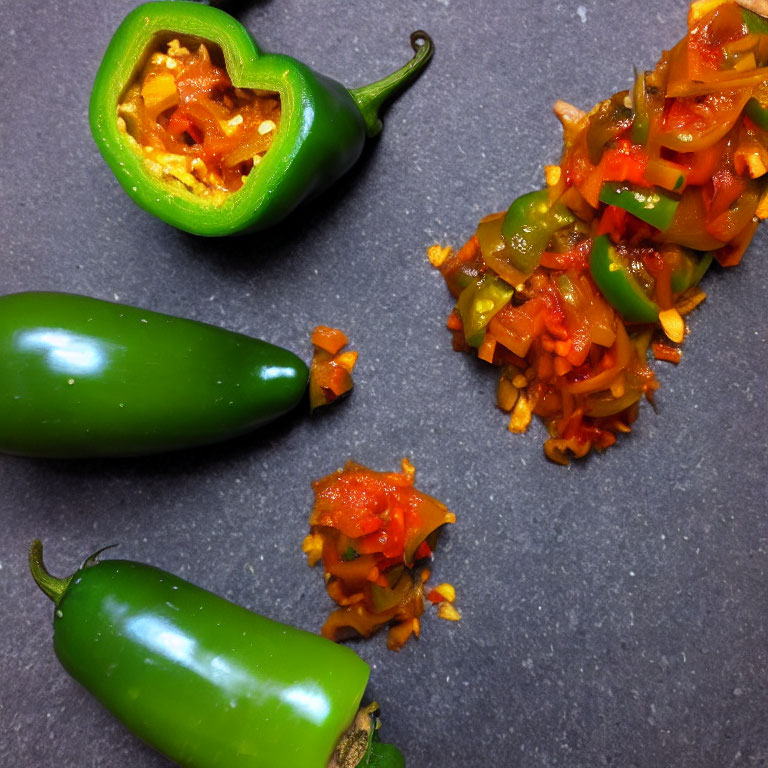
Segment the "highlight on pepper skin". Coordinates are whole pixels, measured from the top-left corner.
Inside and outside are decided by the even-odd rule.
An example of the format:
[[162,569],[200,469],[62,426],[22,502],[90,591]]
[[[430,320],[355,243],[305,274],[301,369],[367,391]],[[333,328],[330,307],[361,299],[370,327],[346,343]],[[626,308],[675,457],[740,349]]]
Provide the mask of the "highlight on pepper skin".
[[230,194],[241,189],[249,174],[257,169],[279,129],[281,110],[279,93],[235,87],[227,73],[221,48],[212,41],[177,35],[170,38],[166,35],[155,38],[143,66],[120,100],[117,109],[117,127],[128,136],[135,151],[142,156],[148,172],[172,185],[180,185],[190,192],[218,205]]

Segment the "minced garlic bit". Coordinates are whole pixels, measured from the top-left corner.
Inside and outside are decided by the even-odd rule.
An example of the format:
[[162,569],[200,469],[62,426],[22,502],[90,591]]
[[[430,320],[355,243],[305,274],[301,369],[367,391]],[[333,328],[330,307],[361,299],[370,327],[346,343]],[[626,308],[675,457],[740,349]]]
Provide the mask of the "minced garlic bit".
[[456,600],[456,595],[455,588],[449,583],[442,583],[437,586],[433,590],[443,597],[447,602],[452,603]]
[[499,408],[505,412],[511,412],[518,398],[519,394],[518,388],[515,383],[504,376],[499,379],[497,390],[497,404]]
[[673,308],[659,311],[659,320],[666,336],[674,343],[682,343],[685,337],[685,322],[677,309]]
[[259,134],[264,135],[274,130],[276,126],[274,122],[270,120],[266,120],[261,123],[258,127]]
[[448,246],[441,246],[436,244],[431,246],[427,250],[427,256],[432,266],[436,268],[440,267],[452,253],[452,249]]
[[545,168],[545,178],[547,186],[552,187],[558,184],[562,175],[562,168],[558,165],[547,165]]
[[401,470],[404,475],[412,479],[415,475],[415,467],[408,457],[404,457],[401,461]]
[[317,533],[311,533],[306,536],[302,542],[302,550],[307,556],[309,566],[312,567],[319,561],[322,556],[323,543],[323,539],[321,535]]
[[529,427],[532,417],[531,407],[525,394],[521,392],[519,395],[512,411],[508,426],[508,431],[518,434],[524,433]]
[[179,39],[173,39],[168,42],[168,55],[172,57],[178,57],[183,56],[190,55],[190,51],[187,47],[181,46]]
[[452,621],[457,621],[461,619],[461,615],[457,609],[449,602],[443,602],[438,605],[437,616],[442,619]]

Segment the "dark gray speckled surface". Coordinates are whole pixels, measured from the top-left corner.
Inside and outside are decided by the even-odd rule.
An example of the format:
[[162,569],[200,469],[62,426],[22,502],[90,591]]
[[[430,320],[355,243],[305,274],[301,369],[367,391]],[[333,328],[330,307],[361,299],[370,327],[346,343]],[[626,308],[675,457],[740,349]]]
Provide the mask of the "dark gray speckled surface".
[[405,61],[410,31],[425,28],[438,48],[431,69],[386,114],[384,132],[337,188],[271,233],[241,240],[205,241],[176,232],[132,205],[109,173],[90,138],[86,117],[89,88],[101,55],[132,0],[22,2],[0,3],[1,291],[45,289],[79,292],[216,323],[266,338],[309,357],[308,330],[320,322],[345,328],[360,355],[353,398],[322,418],[291,417],[248,438],[213,448],[143,460],[52,462],[0,457],[3,532],[0,541],[0,765],[12,768],[158,768],[168,763],[129,734],[60,669],[51,647],[51,608],[26,573],[26,548],[33,536],[45,537],[51,570],[63,574],[104,543],[120,541],[119,556],[152,562],[279,620],[317,631],[329,606],[319,571],[308,571],[300,547],[311,502],[310,482],[353,458],[380,469],[395,469],[404,454],[414,459],[419,487],[445,501],[459,518],[443,540],[434,564],[435,578],[456,584],[463,621],[453,624],[425,615],[422,638],[393,655],[379,638],[352,645],[373,667],[369,694],[383,706],[385,738],[401,745],[412,768],[512,766],[586,768],[765,768],[768,764],[768,584],[767,572],[768,229],[761,229],[740,268],[707,276],[708,301],[694,314],[681,366],[659,365],[658,410],[644,407],[633,434],[607,453],[563,469],[544,460],[540,424],[524,436],[511,436],[494,404],[495,374],[453,351],[444,322],[452,300],[423,255],[433,241],[461,244],[485,213],[503,208],[518,194],[541,185],[543,164],[558,160],[561,138],[550,105],[559,97],[585,108],[629,84],[633,65],[647,67],[684,32],[684,0],[550,2],[485,0],[323,0],[264,0],[243,7],[241,16],[265,49],[286,52],[353,87],[374,79]]

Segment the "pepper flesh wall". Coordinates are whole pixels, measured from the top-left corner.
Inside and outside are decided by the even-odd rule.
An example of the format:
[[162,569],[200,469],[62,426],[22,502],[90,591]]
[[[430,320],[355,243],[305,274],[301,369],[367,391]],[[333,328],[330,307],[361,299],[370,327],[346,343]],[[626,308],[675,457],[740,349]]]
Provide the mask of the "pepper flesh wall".
[[241,189],[249,173],[258,166],[271,144],[280,124],[281,106],[278,93],[234,87],[225,67],[223,55],[219,47],[211,41],[175,37],[166,42],[158,42],[136,79],[127,90],[117,109],[118,128],[132,138],[135,151],[143,156],[147,171],[171,184],[180,184],[193,194],[206,197],[218,205],[230,194]]

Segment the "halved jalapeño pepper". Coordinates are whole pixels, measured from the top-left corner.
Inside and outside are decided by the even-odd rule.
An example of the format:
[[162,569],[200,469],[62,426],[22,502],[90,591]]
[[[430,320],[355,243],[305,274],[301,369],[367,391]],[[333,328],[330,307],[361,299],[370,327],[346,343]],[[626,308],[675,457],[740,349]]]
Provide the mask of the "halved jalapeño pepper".
[[510,300],[514,293],[514,288],[493,274],[485,273],[475,279],[464,288],[458,299],[457,305],[462,321],[466,341],[469,346],[477,347],[482,343],[488,323]]
[[244,27],[225,12],[199,3],[179,1],[142,4],[127,16],[111,40],[95,80],[90,103],[90,125],[99,150],[122,186],[138,205],[178,228],[200,235],[216,236],[263,229],[280,221],[306,198],[325,189],[357,161],[366,138],[381,131],[380,106],[423,69],[433,52],[432,40],[423,32],[414,32],[410,39],[415,55],[409,63],[377,83],[351,90],[285,55],[264,54]]
[[0,297],[0,451],[24,455],[63,458],[146,454],[215,442],[245,433],[289,411],[301,400],[309,377],[306,365],[293,353],[263,341],[211,325],[83,296],[57,293],[22,293]]
[[659,314],[659,306],[647,296],[640,285],[631,273],[619,254],[606,235],[595,237],[590,255],[590,271],[595,282],[606,300],[617,310],[624,320],[629,322],[646,323],[657,322]]
[[557,203],[551,205],[549,201],[549,193],[547,189],[525,194],[513,201],[507,212],[502,225],[502,234],[507,247],[506,256],[513,267],[525,274],[529,274],[537,267],[550,240],[556,231],[574,222],[574,217],[564,205]]
[[44,569],[42,543],[37,539],[30,548],[29,565],[37,585],[54,603],[54,651],[65,669],[135,734],[185,768],[327,768],[333,754],[338,768],[397,768],[405,764],[398,749],[378,742],[370,706],[357,712],[370,674],[369,666],[350,649],[304,631],[267,619],[158,568],[131,561],[90,559],[70,577],[56,578]]
[[671,225],[679,202],[677,198],[665,194],[655,189],[648,189],[637,187],[623,183],[607,182],[602,187],[599,198],[601,202],[621,208],[641,220],[662,231],[667,230]]

